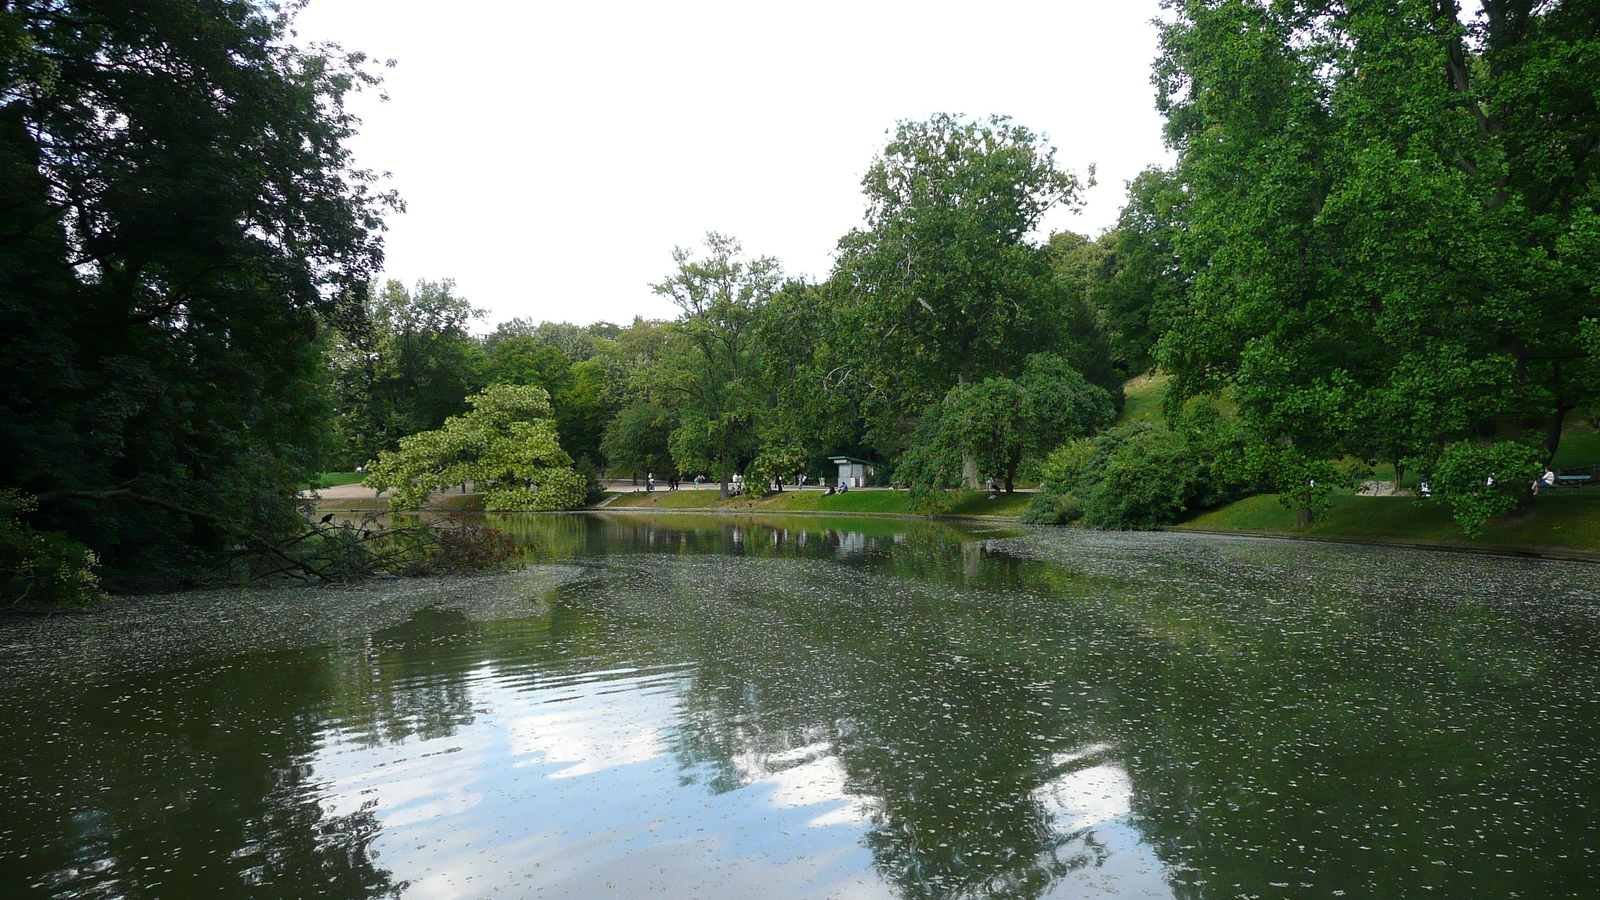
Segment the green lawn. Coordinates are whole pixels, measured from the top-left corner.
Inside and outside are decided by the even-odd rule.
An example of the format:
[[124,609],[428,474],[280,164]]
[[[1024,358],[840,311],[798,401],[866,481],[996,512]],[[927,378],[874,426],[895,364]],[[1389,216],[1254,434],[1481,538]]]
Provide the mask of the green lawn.
[[1137,376],[1125,382],[1123,387],[1125,398],[1124,406],[1117,420],[1117,424],[1124,424],[1141,421],[1159,421],[1166,386],[1170,380],[1170,375],[1156,373]]
[[1451,516],[1448,506],[1441,502],[1420,502],[1410,497],[1376,497],[1334,496],[1331,508],[1307,529],[1295,527],[1295,511],[1282,506],[1274,495],[1252,497],[1184,522],[1183,527],[1241,531],[1257,531],[1329,536],[1350,536],[1447,542],[1486,547],[1550,546],[1600,552],[1600,488],[1546,492],[1533,499],[1527,514],[1487,524],[1480,539],[1468,540]]
[[950,510],[950,515],[962,515],[1020,516],[1034,498],[1033,494],[1014,493],[1010,495],[1002,494],[994,500],[989,500],[985,492],[965,492],[969,495]]
[[718,500],[718,492],[714,490],[686,490],[672,491],[663,489],[649,492],[639,491],[620,494],[607,508],[626,508],[631,507],[673,509],[706,508],[713,506]]
[[[893,515],[911,514],[909,493],[904,491],[851,491],[826,497],[821,490],[789,491],[760,498],[731,498],[726,501],[718,500],[716,492],[710,490],[622,494],[606,508],[713,509],[730,511],[839,512]],[[964,491],[948,515],[977,515],[1018,516],[1033,498],[1031,494],[1002,495],[991,502],[984,491]]]
[[1589,423],[1589,412],[1572,414],[1562,435],[1562,439],[1552,465],[1557,469],[1582,467],[1600,465],[1600,434]]
[[766,498],[749,502],[751,507],[771,510],[845,512],[891,514],[909,514],[909,493],[901,491],[853,491],[824,497],[824,491],[787,491],[781,495],[772,495]]
[[360,482],[366,477],[364,473],[344,472],[332,472],[319,475],[314,485],[315,489],[321,489]]

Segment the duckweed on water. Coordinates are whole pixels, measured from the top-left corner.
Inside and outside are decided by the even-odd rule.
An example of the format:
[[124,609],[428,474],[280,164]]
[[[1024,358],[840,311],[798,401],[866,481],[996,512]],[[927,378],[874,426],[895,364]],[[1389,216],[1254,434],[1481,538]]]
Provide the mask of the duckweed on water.
[[453,581],[386,581],[332,589],[194,594],[140,599],[81,616],[0,624],[0,694],[12,718],[0,741],[11,775],[0,788],[0,895],[74,897],[307,896],[1038,897],[1589,897],[1600,893],[1597,745],[1600,741],[1600,570],[1575,564],[1184,535],[997,530],[907,521],[615,516],[529,516],[495,523],[528,543],[531,567],[509,575]]

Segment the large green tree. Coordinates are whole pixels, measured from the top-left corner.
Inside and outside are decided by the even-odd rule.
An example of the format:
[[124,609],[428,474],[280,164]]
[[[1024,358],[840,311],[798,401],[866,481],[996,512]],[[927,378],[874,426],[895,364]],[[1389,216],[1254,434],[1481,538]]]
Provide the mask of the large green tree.
[[34,525],[70,533],[99,552],[116,586],[205,567],[231,541],[214,519],[263,533],[290,527],[295,487],[316,464],[322,415],[320,324],[355,307],[380,259],[379,217],[388,199],[372,190],[372,176],[352,167],[346,143],[357,123],[342,104],[349,92],[372,82],[360,55],[291,46],[288,15],[249,0],[9,0],[0,12],[0,481],[39,498]]
[[659,402],[656,372],[666,354],[672,335],[664,322],[636,318],[627,328],[621,329],[613,340],[602,346],[592,362],[596,364],[596,394],[600,405],[617,411],[606,419],[599,447],[607,469],[614,475],[626,473],[638,477],[653,471],[667,471],[672,464],[667,440],[678,423],[674,409]]
[[[603,399],[604,365],[594,356],[610,341],[573,326],[559,328],[544,322],[538,330],[506,336],[503,325],[485,342],[488,348],[483,376],[486,384],[524,384],[541,386],[550,394],[563,445],[576,458],[598,459],[604,427],[614,411]],[[576,358],[563,351],[561,343],[547,339],[551,332],[564,338],[576,335],[576,339],[566,344],[569,351],[578,354]]]
[[[1327,3],[1189,0],[1170,3],[1176,17],[1165,29],[1157,80],[1186,198],[1175,243],[1189,279],[1187,305],[1161,340],[1161,363],[1175,375],[1173,398],[1227,388],[1249,427],[1263,441],[1310,460],[1348,452],[1432,467],[1452,442],[1521,441],[1552,457],[1568,413],[1592,401],[1597,384],[1582,330],[1600,311],[1600,96],[1592,87],[1600,50],[1600,7],[1592,2],[1487,1],[1470,17],[1452,0]],[[1495,460],[1500,453],[1455,454],[1451,460]]]
[[955,485],[966,460],[972,460],[981,476],[997,480],[1007,493],[1012,492],[1019,468],[1029,459],[1037,460],[1064,441],[1082,437],[1113,421],[1116,412],[1110,393],[1088,381],[1064,359],[1045,353],[1030,357],[1020,378],[995,377],[952,387],[943,399],[925,412],[914,446],[902,456],[896,479],[922,493]]
[[865,413],[877,444],[892,449],[907,421],[954,386],[994,376],[1014,377],[1032,352],[1060,352],[1068,303],[1052,271],[1049,250],[1029,241],[1043,214],[1056,205],[1077,203],[1081,182],[1055,164],[1055,152],[1041,137],[1001,116],[976,121],[942,114],[921,122],[903,121],[862,182],[868,201],[866,229],[851,232],[841,241],[832,292],[838,354],[873,404]]
[[716,233],[707,233],[705,257],[696,260],[691,250],[680,248],[673,251],[678,270],[652,289],[677,305],[682,312],[670,331],[671,338],[653,376],[656,403],[675,409],[679,423],[669,439],[674,461],[682,471],[711,467],[719,479],[724,498],[738,462],[754,454],[757,444],[754,426],[764,405],[756,353],[756,321],[762,310],[783,283],[778,261],[768,256],[745,260],[739,241]]
[[[1161,337],[1170,329],[1173,319],[1184,311],[1188,277],[1180,265],[1176,246],[1187,195],[1181,182],[1169,171],[1150,167],[1128,183],[1128,201],[1119,214],[1116,226],[1094,244],[1102,253],[1088,273],[1087,295],[1091,305],[1103,316],[1111,346],[1111,357],[1126,375],[1138,375],[1156,366],[1155,349]],[[1070,253],[1058,263],[1058,271],[1073,259]]]

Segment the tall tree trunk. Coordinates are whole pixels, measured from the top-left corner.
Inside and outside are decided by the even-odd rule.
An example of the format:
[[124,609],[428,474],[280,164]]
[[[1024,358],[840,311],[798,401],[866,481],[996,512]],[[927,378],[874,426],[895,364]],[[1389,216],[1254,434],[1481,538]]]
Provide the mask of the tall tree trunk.
[[1558,403],[1554,413],[1546,418],[1544,425],[1544,465],[1549,468],[1559,447],[1565,422],[1565,416],[1570,408]]
[[[973,490],[981,489],[980,475],[975,456],[970,453],[964,453],[962,461],[962,482],[964,487]],[[958,384],[963,385],[972,383],[969,373],[963,372],[958,375]]]

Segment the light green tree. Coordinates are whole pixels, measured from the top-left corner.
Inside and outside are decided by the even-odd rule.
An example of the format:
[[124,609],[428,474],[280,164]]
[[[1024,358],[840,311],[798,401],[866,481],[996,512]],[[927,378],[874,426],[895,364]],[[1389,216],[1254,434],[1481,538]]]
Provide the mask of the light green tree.
[[492,386],[467,400],[472,409],[463,415],[449,417],[441,429],[415,434],[402,439],[398,450],[383,452],[362,484],[376,490],[394,489],[390,506],[400,509],[420,507],[432,492],[471,481],[484,493],[484,507],[490,510],[554,510],[575,508],[584,502],[585,480],[572,468],[572,460],[560,445],[547,392],[536,386],[503,384]]

